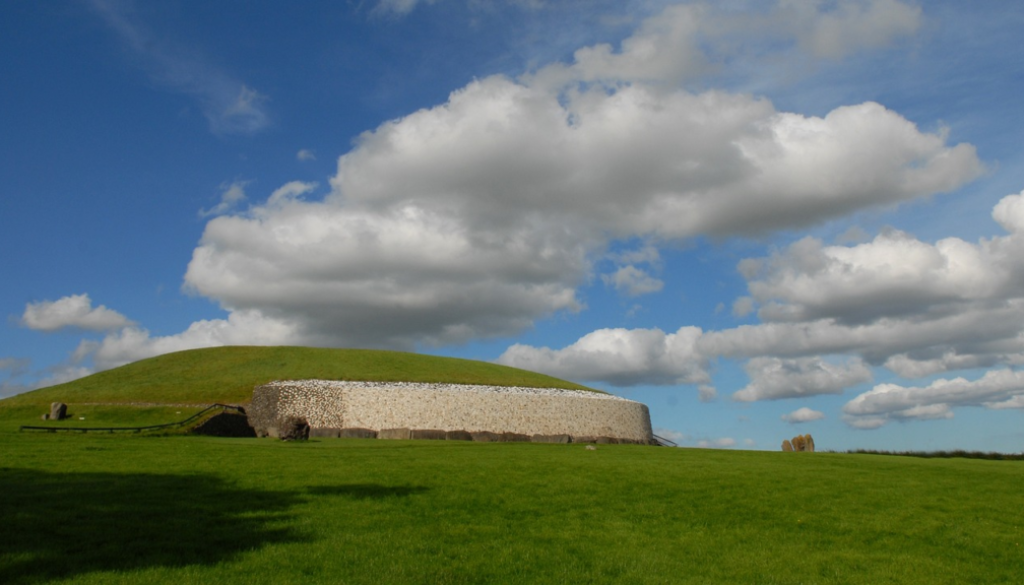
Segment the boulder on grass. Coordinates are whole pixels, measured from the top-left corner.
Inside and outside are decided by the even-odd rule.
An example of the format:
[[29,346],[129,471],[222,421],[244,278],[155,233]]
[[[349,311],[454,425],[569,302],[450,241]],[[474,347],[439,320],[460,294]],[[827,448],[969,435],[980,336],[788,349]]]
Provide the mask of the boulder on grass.
[[67,404],[60,402],[54,402],[51,405],[49,416],[49,420],[64,420],[67,416]]
[[307,420],[301,417],[288,417],[281,422],[279,426],[279,438],[284,441],[297,440],[308,440],[310,432],[310,426]]

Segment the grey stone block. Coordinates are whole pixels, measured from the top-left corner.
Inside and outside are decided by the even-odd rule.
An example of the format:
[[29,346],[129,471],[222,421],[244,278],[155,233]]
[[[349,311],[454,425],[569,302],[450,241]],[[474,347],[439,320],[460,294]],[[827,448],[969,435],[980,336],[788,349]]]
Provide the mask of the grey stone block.
[[619,440],[615,438],[604,436],[600,436],[602,437],[597,437],[595,442],[598,444],[618,444]]
[[52,420],[62,420],[67,418],[67,404],[60,402],[52,402],[51,407],[49,419]]
[[572,436],[572,443],[597,443],[597,437],[591,436]]
[[340,438],[349,438],[372,439],[378,438],[378,432],[375,430],[363,428],[342,428],[339,433]]
[[480,431],[476,432],[472,432],[471,435],[473,441],[480,442],[496,442],[500,440],[500,438],[498,434],[486,431]]
[[339,429],[335,428],[311,428],[309,434],[310,438],[339,438]]
[[453,431],[447,431],[445,434],[445,439],[448,440],[471,441],[473,440],[472,434],[470,432],[463,430],[457,430]]
[[410,439],[442,440],[446,440],[446,433],[444,430],[428,429],[417,429],[410,432]]
[[542,443],[555,443],[566,444],[571,442],[571,438],[568,434],[548,435],[544,435],[536,434],[531,437],[531,442]]
[[504,442],[530,442],[531,438],[529,435],[517,433],[506,432],[500,434],[499,441]]
[[405,440],[410,439],[411,431],[407,428],[394,428],[392,429],[383,429],[378,432],[378,439],[395,440]]

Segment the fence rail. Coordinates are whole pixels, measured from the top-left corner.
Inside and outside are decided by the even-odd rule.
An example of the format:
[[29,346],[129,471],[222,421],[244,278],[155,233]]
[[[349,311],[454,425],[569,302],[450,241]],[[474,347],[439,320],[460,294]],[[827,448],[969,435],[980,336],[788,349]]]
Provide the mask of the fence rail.
[[147,430],[152,430],[175,427],[180,427],[190,423],[201,417],[209,411],[219,407],[222,411],[230,409],[244,414],[244,409],[240,406],[215,403],[181,421],[163,424],[133,427],[76,427],[38,426],[22,425],[19,431],[35,431],[55,433],[60,432],[106,432],[110,433],[121,432],[133,432],[138,433]]
[[662,437],[656,434],[652,434],[652,437],[657,441],[663,446],[678,447],[678,444],[674,442],[669,439]]

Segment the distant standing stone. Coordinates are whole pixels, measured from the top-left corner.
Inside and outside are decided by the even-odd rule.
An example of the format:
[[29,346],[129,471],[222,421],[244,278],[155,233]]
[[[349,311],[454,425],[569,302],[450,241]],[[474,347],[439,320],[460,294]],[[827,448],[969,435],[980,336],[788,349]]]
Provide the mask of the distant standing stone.
[[67,418],[67,404],[60,402],[55,402],[51,404],[51,408],[49,416],[50,420],[62,420]]

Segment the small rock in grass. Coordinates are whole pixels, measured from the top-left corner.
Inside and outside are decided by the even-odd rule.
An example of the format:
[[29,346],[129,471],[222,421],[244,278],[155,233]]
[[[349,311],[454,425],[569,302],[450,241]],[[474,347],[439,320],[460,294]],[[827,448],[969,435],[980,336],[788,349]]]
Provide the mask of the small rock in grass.
[[593,445],[586,445],[585,449],[588,450],[593,451],[597,449],[597,447]]

